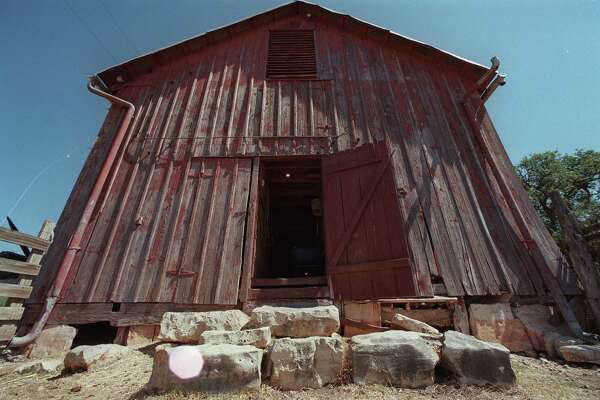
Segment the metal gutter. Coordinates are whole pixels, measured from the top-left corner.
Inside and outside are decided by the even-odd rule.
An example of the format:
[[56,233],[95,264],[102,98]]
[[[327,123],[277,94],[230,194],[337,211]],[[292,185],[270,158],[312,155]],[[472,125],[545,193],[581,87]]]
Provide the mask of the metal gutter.
[[[76,229],[71,238],[52,286],[49,291],[42,311],[29,333],[24,336],[12,338],[7,346],[12,348],[25,346],[35,341],[42,331],[52,312],[55,305],[61,298],[64,285],[74,264],[75,258],[83,243],[83,238],[102,193],[104,186],[115,163],[117,155],[135,112],[135,107],[132,103],[101,90],[94,86],[95,81],[97,77],[90,77],[87,87],[90,92],[106,99],[114,106],[123,107],[127,110],[115,135],[112,144],[99,172],[98,176],[90,194]],[[114,175],[109,182],[111,186],[114,181]]]

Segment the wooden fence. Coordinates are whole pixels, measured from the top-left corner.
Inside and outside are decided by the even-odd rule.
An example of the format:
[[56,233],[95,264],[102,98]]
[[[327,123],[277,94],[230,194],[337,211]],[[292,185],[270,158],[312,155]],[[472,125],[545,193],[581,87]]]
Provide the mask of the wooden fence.
[[16,274],[16,278],[7,283],[6,281],[0,281],[0,298],[7,298],[5,304],[0,307],[0,342],[10,340],[15,333],[24,311],[23,303],[28,299],[32,291],[32,282],[34,277],[38,275],[41,267],[40,263],[44,254],[48,249],[52,239],[54,225],[51,221],[45,220],[37,237],[31,235],[0,227],[0,240],[32,249],[26,261],[21,261],[0,257],[0,271]]
[[592,227],[592,233],[587,235],[587,238],[582,234],[576,219],[568,209],[567,204],[558,192],[554,191],[550,195],[553,206],[553,210],[561,227],[561,232],[562,238],[566,245],[566,249],[571,265],[577,274],[582,285],[589,308],[592,313],[597,329],[600,330],[600,271],[593,261],[591,255],[585,245],[586,240],[592,240],[588,237],[598,234],[593,232],[593,229],[598,229],[598,227]]

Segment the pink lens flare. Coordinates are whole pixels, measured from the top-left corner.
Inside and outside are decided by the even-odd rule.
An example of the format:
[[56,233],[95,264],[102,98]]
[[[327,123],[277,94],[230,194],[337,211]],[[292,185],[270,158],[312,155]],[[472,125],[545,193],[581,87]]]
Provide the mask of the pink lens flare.
[[179,346],[171,351],[169,355],[169,368],[171,372],[181,379],[190,379],[198,376],[203,368],[204,362],[203,358],[199,350],[193,346]]

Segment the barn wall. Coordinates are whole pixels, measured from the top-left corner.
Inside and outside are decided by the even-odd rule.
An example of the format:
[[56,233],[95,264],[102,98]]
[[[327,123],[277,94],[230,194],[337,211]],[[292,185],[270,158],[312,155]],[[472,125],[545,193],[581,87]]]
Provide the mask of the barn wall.
[[[178,228],[193,202],[183,182],[189,181],[189,168],[202,157],[311,154],[345,150],[366,142],[390,139],[394,159],[393,163],[420,295],[432,295],[430,275],[442,277],[450,295],[479,295],[504,293],[533,294],[541,290],[541,281],[488,168],[470,139],[468,123],[459,101],[474,79],[415,50],[406,51],[327,24],[318,19],[292,16],[241,34],[182,59],[172,61],[133,81],[118,94],[135,102],[137,110],[128,145],[114,185],[101,215],[97,213],[87,235],[87,247],[79,254],[66,302],[155,301],[216,302],[232,299],[216,295],[214,288],[237,284],[238,273],[216,274],[206,297],[198,298],[198,281],[182,284],[189,289],[174,292],[178,278],[164,275],[164,271],[182,268],[181,249],[171,249],[173,237],[186,236]],[[265,75],[268,29],[299,28],[316,29],[319,81],[266,81]],[[109,127],[118,119],[114,112],[110,112],[101,137],[79,179],[59,224],[57,239],[45,261],[50,270],[58,265],[82,201],[111,135]],[[201,198],[209,210],[231,200],[233,192]],[[243,230],[228,208],[222,214],[220,223]],[[194,237],[191,247],[204,249],[210,235]],[[233,190],[246,190],[244,177]],[[35,291],[38,301],[44,292],[44,284]],[[221,264],[216,263],[214,271],[230,271]],[[497,155],[508,162],[505,152]],[[214,245],[223,247],[222,237]]]
[[102,161],[107,155],[114,136],[118,127],[118,123],[123,116],[122,109],[113,106],[109,111],[90,152],[74,185],[73,189],[60,216],[55,229],[53,242],[43,259],[43,266],[38,276],[34,278],[33,285],[34,289],[28,302],[42,302],[46,293],[51,285],[55,274],[65,252],[71,236],[76,228],[96,178],[101,168]]

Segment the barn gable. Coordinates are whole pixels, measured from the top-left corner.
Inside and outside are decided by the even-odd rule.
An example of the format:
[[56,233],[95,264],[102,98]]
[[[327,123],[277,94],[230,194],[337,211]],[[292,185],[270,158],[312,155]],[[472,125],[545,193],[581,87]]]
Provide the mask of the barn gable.
[[330,25],[349,32],[357,33],[362,37],[368,37],[381,43],[391,44],[408,52],[416,53],[435,61],[455,68],[477,80],[487,69],[486,67],[429,45],[366,22],[345,14],[341,14],[318,5],[303,1],[294,1],[276,8],[200,35],[109,68],[97,74],[103,82],[113,91],[143,74],[151,72],[162,65],[169,63],[173,60],[190,56],[207,47],[218,44],[241,34],[245,34],[249,31],[290,17],[299,16],[309,19],[317,19]]
[[[260,189],[272,178],[274,188],[280,183],[273,174],[286,159],[292,174],[322,162],[323,195],[327,198],[327,181],[340,185],[335,204],[325,198],[325,236],[332,235],[331,224],[337,223],[335,237],[344,238],[343,230],[352,229],[339,253],[340,266],[352,264],[357,276],[341,276],[334,286],[372,298],[380,288],[371,282],[371,288],[347,289],[374,274],[362,272],[375,266],[404,283],[385,290],[412,296],[433,296],[435,286],[452,296],[517,294],[534,295],[546,293],[541,277],[488,161],[481,154],[462,101],[487,69],[444,52],[311,4],[296,2],[112,68],[98,74],[109,88],[136,105],[136,112],[111,189],[92,218],[61,301],[65,303],[153,303],[233,305],[252,296],[262,253],[261,237],[269,235],[260,229],[265,211]],[[34,294],[34,302],[41,302],[81,214],[82,207],[121,118],[119,110],[112,108],[59,222],[54,241]],[[269,31],[313,31],[317,76],[267,79]],[[483,107],[479,134],[493,149],[540,241],[549,253],[560,254],[527,199]],[[365,223],[392,218],[401,225],[401,235],[393,240]],[[578,292],[571,270],[560,264],[552,267],[566,293]],[[311,280],[314,297],[328,297],[327,282]],[[297,173],[312,182],[301,194],[318,198],[316,182],[309,174]],[[353,169],[362,158],[368,167],[347,178],[336,173]],[[381,178],[387,189],[370,191],[370,177]],[[328,223],[327,210],[337,206],[343,214]],[[385,239],[386,251],[368,253]],[[377,165],[389,170],[378,173]],[[363,215],[353,218],[358,208]],[[394,211],[378,213],[378,208]]]

